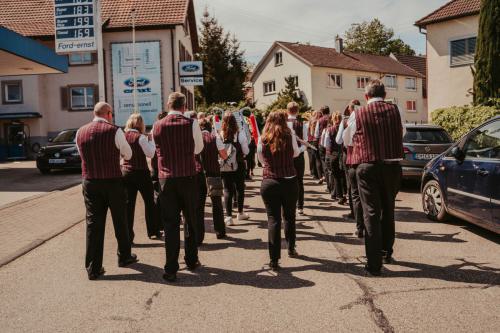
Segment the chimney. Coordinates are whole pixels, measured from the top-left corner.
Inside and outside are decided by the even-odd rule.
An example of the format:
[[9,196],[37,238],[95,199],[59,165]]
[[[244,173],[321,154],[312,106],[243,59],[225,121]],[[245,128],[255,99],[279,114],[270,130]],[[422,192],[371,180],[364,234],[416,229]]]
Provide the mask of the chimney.
[[343,53],[344,48],[343,47],[343,39],[338,35],[337,34],[335,41],[335,48],[338,53]]

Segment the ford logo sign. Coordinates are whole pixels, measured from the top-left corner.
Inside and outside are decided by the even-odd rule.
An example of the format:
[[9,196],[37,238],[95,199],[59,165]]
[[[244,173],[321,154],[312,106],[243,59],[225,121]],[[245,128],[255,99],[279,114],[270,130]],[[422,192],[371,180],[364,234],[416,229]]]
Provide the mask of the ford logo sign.
[[[149,79],[142,77],[138,77],[137,80],[137,87],[142,87],[146,86],[150,83]],[[125,79],[124,84],[129,87],[133,87],[134,85],[134,79],[132,78],[130,78],[126,80]]]
[[182,70],[185,72],[196,72],[200,70],[200,67],[198,65],[194,64],[190,64],[182,66]]

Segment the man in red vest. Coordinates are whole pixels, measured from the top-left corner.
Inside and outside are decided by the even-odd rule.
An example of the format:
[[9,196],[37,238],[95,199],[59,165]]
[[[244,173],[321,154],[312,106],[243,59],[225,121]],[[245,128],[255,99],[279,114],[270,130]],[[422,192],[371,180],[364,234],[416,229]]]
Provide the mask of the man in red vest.
[[132,156],[132,151],[122,130],[118,127],[112,124],[113,118],[113,112],[110,104],[100,102],[95,105],[93,121],[79,129],[76,136],[76,142],[82,161],[83,192],[86,209],[86,224],[87,232],[85,264],[89,280],[95,280],[105,273],[102,266],[106,216],[108,208],[110,209],[118,245],[118,266],[123,267],[138,261],[136,255],[131,253],[131,243],[129,237],[126,215],[126,190],[123,183],[120,165],[120,157],[129,160]]
[[194,270],[200,265],[196,239],[196,215],[198,198],[197,193],[197,176],[195,160],[195,155],[200,154],[203,149],[203,139],[201,130],[196,119],[192,119],[185,116],[186,108],[186,99],[183,94],[175,92],[170,94],[167,105],[169,110],[168,115],[154,124],[153,134],[158,160],[158,167],[160,186],[160,195],[161,215],[165,230],[165,237],[166,259],[164,279],[170,282],[174,282],[179,268],[178,260],[180,249],[180,237],[181,211],[184,218],[184,231],[185,261],[189,270]]
[[395,238],[395,223],[394,219],[395,199],[400,187],[402,171],[400,165],[403,155],[403,128],[400,114],[397,106],[384,101],[386,94],[384,84],[379,80],[372,80],[365,89],[365,95],[368,105],[359,109],[350,116],[344,139],[347,145],[352,146],[351,163],[356,166],[356,175],[363,211],[365,230],[365,248],[368,263],[365,267],[369,274],[377,276],[381,274],[382,262],[388,264],[392,262],[393,245]]

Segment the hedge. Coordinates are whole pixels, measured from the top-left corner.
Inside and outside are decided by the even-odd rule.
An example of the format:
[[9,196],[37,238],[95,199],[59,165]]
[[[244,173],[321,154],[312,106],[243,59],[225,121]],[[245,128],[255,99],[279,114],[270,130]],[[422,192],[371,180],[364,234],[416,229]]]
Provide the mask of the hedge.
[[454,140],[457,140],[470,131],[484,122],[500,114],[500,108],[487,106],[453,106],[455,107],[443,108],[434,110],[431,115],[433,123],[442,127],[449,133]]

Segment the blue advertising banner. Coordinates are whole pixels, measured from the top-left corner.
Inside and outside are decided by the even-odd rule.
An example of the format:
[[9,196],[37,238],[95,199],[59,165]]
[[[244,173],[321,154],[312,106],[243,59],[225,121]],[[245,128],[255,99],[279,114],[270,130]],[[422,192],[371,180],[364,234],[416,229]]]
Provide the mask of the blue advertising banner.
[[[138,109],[142,116],[147,126],[151,126],[155,121],[157,114],[163,110],[162,95],[160,41],[148,41],[146,42],[136,42],[137,89]],[[132,43],[111,43],[112,59],[113,99],[114,102],[115,124],[119,126],[124,126],[129,116],[134,110],[133,89],[134,89],[133,66],[133,48]]]
[[54,0],[55,7],[54,10],[55,21],[56,53],[66,53],[92,51],[96,51],[96,41],[94,28],[95,18],[94,20],[95,7],[94,0]]

